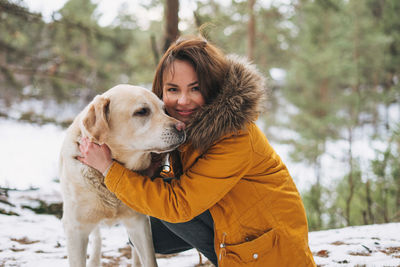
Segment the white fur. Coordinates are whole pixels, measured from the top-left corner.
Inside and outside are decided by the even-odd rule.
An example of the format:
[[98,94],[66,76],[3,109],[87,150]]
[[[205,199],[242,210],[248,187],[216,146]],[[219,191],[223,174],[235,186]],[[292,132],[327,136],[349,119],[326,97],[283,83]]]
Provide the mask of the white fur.
[[[135,249],[132,250],[132,266],[157,266],[152,240],[148,216],[136,212],[125,205],[106,189],[103,183],[104,177],[97,171],[81,163],[75,158],[80,154],[78,145],[80,140],[83,136],[88,137],[95,142],[107,144],[110,148],[113,158],[133,170],[144,170],[150,165],[150,152],[165,152],[175,148],[183,142],[184,137],[175,127],[178,121],[166,115],[163,110],[163,103],[154,94],[143,88],[129,85],[118,85],[97,97],[78,115],[68,130],[61,150],[60,167],[61,186],[63,195],[64,210],[62,219],[67,241],[69,263],[71,267],[81,267],[86,266],[86,259],[88,238],[91,233],[93,239],[88,266],[100,266],[101,246],[101,240],[99,228],[100,223],[111,225],[119,221],[123,223],[130,239],[134,244]],[[149,114],[144,116],[138,115],[136,112],[144,108],[149,110]]]

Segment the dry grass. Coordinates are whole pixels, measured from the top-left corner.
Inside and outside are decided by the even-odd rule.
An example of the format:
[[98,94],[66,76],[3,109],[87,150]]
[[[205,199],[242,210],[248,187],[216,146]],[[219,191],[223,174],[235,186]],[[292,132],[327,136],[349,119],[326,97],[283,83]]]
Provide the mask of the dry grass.
[[37,243],[41,241],[35,240],[30,240],[26,237],[23,238],[18,239],[14,238],[10,238],[11,241],[18,242],[19,244],[23,244],[27,245]]

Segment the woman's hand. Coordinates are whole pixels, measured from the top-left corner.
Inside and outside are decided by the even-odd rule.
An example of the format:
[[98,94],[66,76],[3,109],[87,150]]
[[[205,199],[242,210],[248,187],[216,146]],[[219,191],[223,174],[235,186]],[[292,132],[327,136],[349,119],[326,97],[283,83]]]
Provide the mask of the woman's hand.
[[85,137],[86,138],[82,138],[79,148],[82,155],[82,157],[78,156],[77,159],[83,163],[103,173],[110,167],[113,161],[112,159],[111,152],[107,145],[103,144],[104,145],[99,145],[95,143],[89,141],[89,139]]

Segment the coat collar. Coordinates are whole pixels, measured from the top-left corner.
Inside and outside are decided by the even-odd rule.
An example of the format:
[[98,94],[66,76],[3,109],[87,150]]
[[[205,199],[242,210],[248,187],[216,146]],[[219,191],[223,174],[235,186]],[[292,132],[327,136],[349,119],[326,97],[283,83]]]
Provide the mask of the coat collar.
[[243,129],[246,124],[255,121],[261,111],[261,107],[266,95],[265,79],[261,73],[254,66],[244,59],[235,55],[231,55],[227,57],[229,65],[225,80],[220,92],[211,103],[205,104],[193,117],[186,128],[187,138],[187,143],[191,145],[195,149],[202,151],[206,151],[209,147],[222,137],[228,134],[237,132]]

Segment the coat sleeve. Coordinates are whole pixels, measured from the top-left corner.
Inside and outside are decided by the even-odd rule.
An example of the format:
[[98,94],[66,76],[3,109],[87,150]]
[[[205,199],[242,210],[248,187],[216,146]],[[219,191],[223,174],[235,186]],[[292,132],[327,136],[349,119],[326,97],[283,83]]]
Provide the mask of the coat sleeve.
[[116,196],[128,206],[141,213],[156,217],[169,222],[185,222],[200,214],[211,207],[225,196],[238,182],[248,171],[251,165],[252,157],[252,147],[250,137],[248,133],[242,133],[240,134],[224,138],[214,145],[189,168],[179,179],[175,179],[170,183],[166,183],[160,178],[153,180],[125,168],[117,163],[113,163],[105,179],[105,183],[108,189],[116,194]]

